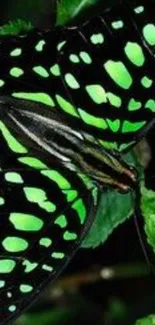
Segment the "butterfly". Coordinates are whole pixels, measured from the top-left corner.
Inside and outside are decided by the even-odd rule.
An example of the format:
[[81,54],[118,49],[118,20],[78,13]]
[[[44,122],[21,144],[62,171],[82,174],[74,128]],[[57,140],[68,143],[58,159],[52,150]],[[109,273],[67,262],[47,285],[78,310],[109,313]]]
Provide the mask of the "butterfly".
[[33,29],[30,33],[0,38],[0,207],[1,224],[0,239],[0,325],[5,324],[15,320],[38,296],[42,289],[60,274],[80,245],[94,221],[101,193],[108,187],[125,193],[133,189],[137,181],[136,171],[124,162],[123,156],[154,124],[155,103],[154,98],[154,66],[155,20],[153,14],[155,7],[153,2],[136,1],[131,4],[122,4],[110,9],[78,26],[60,27],[44,31]]

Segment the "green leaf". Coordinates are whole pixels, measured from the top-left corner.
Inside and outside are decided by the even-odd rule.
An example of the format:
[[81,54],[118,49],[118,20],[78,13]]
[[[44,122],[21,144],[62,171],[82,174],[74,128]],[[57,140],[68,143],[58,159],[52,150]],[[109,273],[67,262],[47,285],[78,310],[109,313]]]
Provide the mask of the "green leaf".
[[9,22],[9,23],[1,27],[0,28],[0,36],[14,35],[14,36],[19,34],[23,32],[24,32],[24,33],[29,31],[33,29],[33,27],[29,21],[29,23],[24,21],[24,20],[17,19],[16,21]]
[[63,25],[70,21],[70,20],[76,16],[84,10],[97,3],[99,1],[97,0],[62,0],[58,3],[57,14],[57,25]]
[[136,320],[138,321],[134,324],[136,325],[155,325],[155,315],[151,315],[147,317],[140,320]]
[[[122,194],[116,191],[112,190],[104,190],[100,200],[98,209],[96,217],[94,222],[86,238],[82,244],[82,248],[90,248],[90,247],[94,248],[104,243],[112,232],[113,232],[115,228],[129,218],[133,214],[134,202],[133,194],[130,192],[126,194]],[[140,174],[143,173],[137,159],[136,155],[132,152],[125,156],[125,160],[131,165],[136,167]]]
[[155,253],[155,192],[149,189],[149,190],[144,186],[144,182],[141,187],[141,208],[142,214],[144,218],[145,225],[144,227],[147,238],[147,241],[152,248]]
[[21,325],[28,325],[32,324],[43,325],[52,325],[50,324],[57,325],[64,324],[66,321],[72,317],[72,313],[70,309],[68,308],[55,308],[51,311],[46,311],[29,314],[29,313],[24,314],[17,320],[16,325],[20,324]]

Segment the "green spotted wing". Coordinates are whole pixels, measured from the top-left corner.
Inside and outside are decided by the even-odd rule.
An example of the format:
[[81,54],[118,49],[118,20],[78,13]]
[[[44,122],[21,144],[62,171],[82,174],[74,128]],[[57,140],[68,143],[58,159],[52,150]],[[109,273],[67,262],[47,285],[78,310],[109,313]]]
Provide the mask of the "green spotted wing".
[[[18,125],[16,125],[17,133],[13,128],[11,122],[11,111],[13,103],[3,99],[3,105],[1,98],[0,107],[1,112],[0,129],[0,215],[1,216],[0,223],[1,227],[0,236],[0,324],[5,324],[15,319],[34,300],[49,281],[53,281],[61,272],[82,241],[94,219],[96,207],[96,201],[90,181],[74,171],[65,167],[62,160],[53,156],[46,149],[46,154],[31,145],[31,141],[27,142],[25,132],[18,134]],[[23,102],[19,101],[19,107],[23,108]],[[25,123],[21,124],[26,126],[26,116]],[[28,131],[31,133],[31,126]],[[13,117],[16,118],[15,111]]]

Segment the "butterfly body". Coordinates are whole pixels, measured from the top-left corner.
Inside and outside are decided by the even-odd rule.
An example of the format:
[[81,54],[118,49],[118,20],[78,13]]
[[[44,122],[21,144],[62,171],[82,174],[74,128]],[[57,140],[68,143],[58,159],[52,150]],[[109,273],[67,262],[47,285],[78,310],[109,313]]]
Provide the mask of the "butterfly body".
[[[154,5],[141,6],[137,0],[133,6],[121,5],[117,8],[108,11],[77,27],[58,28],[47,31],[32,30],[29,34],[15,37],[5,37],[0,39],[0,182],[0,213],[1,217],[0,250],[0,301],[4,302],[0,307],[0,325],[12,321],[33,301],[48,282],[55,279],[66,265],[79,246],[93,222],[97,208],[99,195],[105,186],[125,192],[133,189],[137,181],[136,172],[123,161],[122,153],[130,148],[154,123],[155,102],[153,38],[149,39],[147,33],[150,16],[152,25],[155,19],[151,13]],[[134,49],[134,57],[131,50]]]

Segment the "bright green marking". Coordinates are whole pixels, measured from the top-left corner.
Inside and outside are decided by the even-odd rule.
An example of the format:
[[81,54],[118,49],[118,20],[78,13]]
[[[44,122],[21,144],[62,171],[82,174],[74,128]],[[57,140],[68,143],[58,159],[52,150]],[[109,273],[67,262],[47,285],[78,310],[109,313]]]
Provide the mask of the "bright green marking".
[[48,78],[49,77],[49,73],[48,72],[44,67],[40,66],[37,66],[33,68],[33,71],[39,75],[44,78]]
[[2,86],[6,83],[1,79],[0,80],[0,87],[4,87]]
[[0,197],[0,206],[4,204],[5,202],[4,198]]
[[70,183],[58,172],[54,170],[44,170],[40,172],[42,173],[40,174],[42,174],[50,179],[54,182],[56,182],[59,187],[63,190],[68,189],[72,188],[71,187]]
[[65,76],[65,80],[68,86],[72,89],[79,89],[80,87],[80,85],[73,75],[69,73],[68,72]]
[[114,29],[118,29],[123,28],[124,24],[125,23],[121,20],[113,22],[112,21],[112,26]]
[[48,265],[44,264],[42,267],[42,269],[46,271],[51,272],[53,271],[53,267],[52,267]]
[[47,94],[45,93],[29,93],[20,92],[16,93],[13,93],[12,96],[17,98],[30,100],[45,104],[53,107],[55,106],[53,99]]
[[86,124],[94,126],[101,129],[105,129],[103,130],[107,129],[107,125],[104,119],[96,117],[92,115],[81,109],[78,109],[78,111],[81,117]]
[[17,161],[21,161],[20,162],[29,166],[36,169],[46,169],[47,167],[46,165],[42,163],[39,159],[31,157],[21,157],[17,159],[19,160]]
[[144,11],[144,7],[143,6],[139,6],[134,9],[134,10],[136,14],[139,14],[143,12]]
[[23,293],[28,293],[32,291],[33,289],[34,288],[30,285],[25,284],[21,284],[19,288],[19,290]]
[[125,121],[123,124],[122,132],[125,133],[131,132],[135,132],[142,128],[146,123],[146,121],[140,122],[135,122]]
[[10,305],[8,308],[9,311],[11,312],[15,312],[17,308],[15,305]]
[[15,67],[10,70],[10,75],[16,78],[18,78],[24,74],[24,72],[21,68]]
[[142,47],[137,43],[133,42],[127,42],[127,43],[124,49],[125,53],[130,61],[135,65],[139,67],[143,66],[145,62],[145,58]]
[[22,53],[22,49],[21,48],[17,48],[13,50],[10,54],[10,56],[15,57],[20,56]]
[[20,252],[26,250],[28,246],[28,242],[24,239],[23,238],[10,236],[11,237],[6,237],[2,242],[3,247],[9,252]]
[[134,111],[140,109],[142,106],[141,102],[139,102],[132,98],[129,102],[128,106],[128,110],[130,111]]
[[80,58],[82,59],[84,63],[89,64],[93,63],[92,62],[92,60],[90,56],[87,52],[83,51],[82,50],[79,54]]
[[155,101],[151,99],[147,101],[145,105],[145,108],[147,108],[151,110],[153,112],[155,112]]
[[41,238],[39,242],[40,245],[46,247],[47,249],[50,245],[51,247],[52,241],[50,238]]
[[65,254],[61,252],[54,252],[53,254],[52,252],[52,256],[51,254],[52,258],[59,259],[63,259],[65,256]]
[[71,201],[75,200],[78,194],[79,193],[75,190],[71,190],[67,191],[69,190],[65,191],[64,189],[63,193],[67,196],[67,201],[69,202],[73,202]]
[[5,285],[5,281],[1,280],[0,281],[0,288],[3,288]]
[[37,217],[33,215],[24,213],[20,213],[12,212],[10,215],[9,219],[12,224],[13,222],[13,226],[14,224],[15,229],[22,231],[39,231],[43,226],[43,221]]
[[145,39],[149,45],[154,46],[155,44],[155,25],[153,24],[147,24],[143,29],[143,34]]
[[57,64],[53,65],[50,69],[50,72],[55,76],[57,77],[61,75],[60,70],[60,66]]
[[28,260],[25,260],[25,262],[24,260],[22,264],[26,267],[25,269],[25,273],[28,273],[34,270],[38,265],[38,263],[34,263],[36,262],[32,263]]
[[1,120],[0,123],[0,130],[2,133],[7,143],[7,144],[12,151],[16,153],[27,153],[27,149],[16,140],[12,135],[5,125]]
[[144,76],[141,80],[141,82],[142,86],[146,88],[150,88],[152,85],[153,81],[149,78],[146,76]]
[[36,51],[41,52],[43,51],[43,48],[46,43],[45,40],[40,40],[35,47]]
[[82,199],[80,199],[76,200],[73,204],[72,207],[77,213],[80,219],[80,223],[83,224],[85,220],[86,216],[87,215],[85,206]]
[[60,215],[55,221],[54,223],[61,227],[62,228],[63,228],[67,227],[68,223],[67,219],[66,219],[65,215]]
[[0,261],[0,273],[5,273],[3,274],[7,273],[11,273],[13,270],[16,264],[16,262],[10,259],[3,259],[1,260]]
[[108,98],[111,104],[112,105],[119,108],[120,107],[121,107],[122,102],[121,98],[114,94],[110,92],[109,92],[105,95],[107,95],[107,100]]
[[64,240],[68,241],[72,241],[77,239],[77,234],[76,233],[72,233],[68,231],[66,231],[63,236]]
[[93,34],[90,39],[92,43],[92,44],[96,45],[105,43],[104,42],[104,37],[102,33],[96,33],[98,34]]
[[106,119],[107,122],[110,128],[113,132],[118,132],[118,131],[120,128],[120,121],[121,120],[117,119],[113,121],[109,119]]
[[107,101],[106,93],[104,89],[101,85],[88,85],[90,86],[86,86],[86,90],[93,101],[97,104],[99,104],[106,103]]
[[103,147],[111,150],[112,149],[118,150],[116,149],[118,149],[118,145],[114,142],[109,142],[104,140],[103,142],[103,140],[99,140],[99,142]]
[[5,180],[9,182],[17,183],[22,184],[23,182],[23,180],[19,173],[15,172],[6,172],[5,175]]
[[129,89],[132,84],[133,81],[131,76],[127,69],[123,63],[119,61],[120,62],[111,61],[113,60],[108,60],[104,65],[105,69],[114,82],[119,86],[124,89]]
[[71,115],[79,118],[79,117],[74,106],[69,102],[65,99],[59,95],[57,93],[56,98],[57,102],[62,110]]
[[54,212],[56,210],[56,206],[52,202],[48,201],[45,191],[41,189],[33,187],[24,187],[24,192],[28,201],[30,202],[37,203],[40,207],[48,212]]
[[71,54],[69,57],[70,61],[76,64],[80,62],[80,61],[79,57],[75,54]]
[[66,43],[66,41],[60,41],[62,42],[58,43],[57,48],[58,51],[60,51]]

